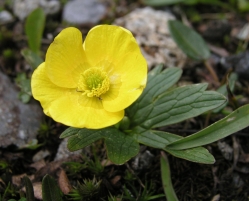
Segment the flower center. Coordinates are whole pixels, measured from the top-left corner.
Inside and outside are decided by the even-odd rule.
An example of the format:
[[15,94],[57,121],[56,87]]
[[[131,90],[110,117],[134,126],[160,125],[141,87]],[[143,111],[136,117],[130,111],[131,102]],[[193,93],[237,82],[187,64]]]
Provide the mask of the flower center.
[[108,78],[106,71],[105,73],[102,69],[95,67],[91,68],[90,68],[82,73],[79,80],[77,88],[78,93],[79,92],[83,92],[83,95],[87,95],[89,97],[100,97],[100,96],[108,91],[110,86],[110,82],[109,77]]

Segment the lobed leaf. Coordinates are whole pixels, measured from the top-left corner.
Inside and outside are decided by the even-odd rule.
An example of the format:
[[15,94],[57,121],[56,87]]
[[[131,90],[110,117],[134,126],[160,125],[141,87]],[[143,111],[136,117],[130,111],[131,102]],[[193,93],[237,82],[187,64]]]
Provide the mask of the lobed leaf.
[[177,123],[195,116],[202,114],[202,113],[215,108],[224,103],[225,99],[226,100],[224,96],[216,92],[212,91],[205,91],[207,84],[195,84],[197,85],[192,85],[180,87],[176,89],[172,90],[157,97],[152,103],[141,109],[137,110],[132,120],[134,125],[138,125],[148,130],[155,127],[159,127]]
[[218,121],[206,128],[196,133],[182,139],[176,141],[166,146],[166,148],[177,150],[187,149],[204,145],[214,142],[218,140],[226,137],[232,134],[249,126],[249,104],[246,105],[241,107],[236,110],[224,118]]
[[[70,151],[75,151],[83,148],[90,145],[94,142],[104,137],[101,135],[104,133],[106,129],[96,130],[87,129],[71,128],[68,133],[70,134],[67,134],[72,136],[68,139],[68,144],[67,146]],[[72,135],[72,133],[77,133],[74,135]],[[66,132],[68,130],[67,128]],[[64,136],[66,135],[65,133]]]
[[140,143],[154,148],[162,149],[166,151],[172,155],[176,157],[195,162],[207,164],[213,164],[215,161],[214,157],[204,148],[203,147],[199,147],[183,150],[174,150],[167,148],[167,145],[181,139],[185,139],[182,137],[177,135],[162,131],[147,130],[139,134],[134,134],[134,138]]
[[60,138],[63,138],[61,139],[65,138],[70,137],[74,135],[76,135],[83,129],[79,128],[70,127],[68,128],[63,132],[62,133],[60,136]]
[[172,155],[176,157],[180,158],[194,162],[206,164],[212,164],[216,161],[215,160],[212,154],[210,154],[208,150],[203,147],[197,147],[188,149],[180,150],[176,150],[168,149],[167,147],[163,149]]
[[[151,105],[156,97],[163,93],[164,93],[178,81],[182,73],[182,70],[178,68],[168,68],[165,70],[161,72],[162,68],[162,66],[157,66],[156,68],[151,71],[148,75],[148,80],[147,85],[145,89],[142,94],[137,101],[128,108],[126,110],[127,116],[131,119],[131,123],[135,123],[136,126],[138,121],[140,123],[142,122],[146,119],[146,115],[150,112],[152,105]],[[137,117],[136,113],[141,110],[144,112],[142,116]]]
[[210,52],[207,45],[201,36],[196,32],[192,29],[186,26],[179,21],[175,20],[170,20],[168,23],[169,30],[172,37],[177,44],[186,55],[192,59],[200,61],[208,59],[210,56]]
[[177,135],[173,134],[167,132],[150,130],[147,130],[143,132],[138,134],[134,134],[133,136],[136,140],[138,142],[147,146],[154,147],[152,148],[164,149],[166,145],[171,144],[169,143],[173,142],[183,138],[182,137]]
[[68,149],[71,151],[75,151],[83,148],[102,138],[106,140],[105,141],[107,152],[108,157],[113,163],[118,164],[122,164],[124,163],[137,154],[139,150],[139,145],[131,136],[127,135],[120,131],[115,128],[109,127],[110,128],[106,128],[99,130],[82,129],[74,128],[69,128],[61,134],[60,138],[69,137],[70,137],[68,141]]
[[122,164],[126,162],[133,157],[138,154],[139,150],[139,145],[132,137],[121,132],[118,130],[114,129],[108,133],[105,133],[105,141],[107,152],[108,157],[113,163],[118,164]]

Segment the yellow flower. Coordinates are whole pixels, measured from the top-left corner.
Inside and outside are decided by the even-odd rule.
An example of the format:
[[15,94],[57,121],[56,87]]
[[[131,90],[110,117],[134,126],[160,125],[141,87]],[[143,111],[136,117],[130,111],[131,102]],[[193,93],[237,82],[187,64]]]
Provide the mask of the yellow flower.
[[140,51],[139,47],[131,33],[131,32],[121,27],[110,25],[101,25],[91,28],[83,44],[81,32],[77,29],[72,27],[64,29],[54,40],[47,50],[45,61],[33,73],[31,82],[32,92],[35,99],[39,100],[44,110],[45,114],[51,117],[56,121],[72,127],[97,129],[113,125],[120,121],[124,116],[124,109],[133,103],[141,94],[146,84],[147,78],[147,65],[145,60]]

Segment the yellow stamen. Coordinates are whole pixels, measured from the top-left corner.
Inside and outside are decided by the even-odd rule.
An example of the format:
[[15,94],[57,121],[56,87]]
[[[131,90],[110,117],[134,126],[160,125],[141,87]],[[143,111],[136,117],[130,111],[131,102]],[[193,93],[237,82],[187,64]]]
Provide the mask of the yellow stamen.
[[108,91],[110,86],[110,80],[106,72],[104,72],[101,68],[93,67],[94,68],[90,68],[83,73],[82,73],[78,82],[78,85],[76,90],[79,92],[83,92],[83,94],[88,96],[89,97],[100,97],[100,96]]

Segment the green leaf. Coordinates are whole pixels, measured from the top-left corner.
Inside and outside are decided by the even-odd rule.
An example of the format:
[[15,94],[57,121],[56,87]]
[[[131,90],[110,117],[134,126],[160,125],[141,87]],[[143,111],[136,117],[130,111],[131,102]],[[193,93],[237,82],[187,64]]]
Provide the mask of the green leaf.
[[237,2],[239,10],[243,12],[249,11],[249,2],[246,0],[238,0],[238,4]]
[[[67,133],[74,133],[76,134],[72,136],[68,139],[68,146],[67,146],[70,151],[75,151],[83,148],[104,137],[101,135],[104,133],[104,129],[98,130],[83,129],[73,128],[68,128],[64,133],[68,130],[71,131]],[[66,134],[61,134],[65,136]],[[69,135],[71,134],[68,134]]]
[[214,158],[205,148],[201,147],[183,150],[175,150],[169,149],[168,150],[167,145],[181,139],[185,139],[182,137],[177,135],[162,131],[147,130],[139,134],[135,134],[133,135],[136,140],[140,143],[150,147],[162,149],[166,151],[176,157],[195,162],[207,164],[212,164],[215,162]]
[[29,201],[35,201],[34,194],[34,192],[32,184],[30,180],[26,175],[24,178],[24,180],[26,191],[26,200]]
[[27,36],[28,40],[28,44],[30,48],[34,53],[39,54],[39,52],[41,44],[42,35],[44,30],[45,24],[45,14],[42,8],[37,8],[28,16],[26,21],[25,24],[25,32]]
[[236,110],[224,118],[204,129],[196,133],[184,138],[174,142],[171,144],[167,145],[167,148],[177,150],[187,149],[204,145],[214,142],[218,140],[226,137],[232,134],[249,126],[249,104],[246,105],[241,107]]
[[147,146],[154,147],[152,148],[164,149],[166,145],[183,138],[183,137],[173,134],[167,132],[150,130],[147,130],[143,132],[138,134],[133,134],[133,136],[136,140],[138,142]]
[[177,44],[187,56],[195,60],[201,61],[204,60],[208,59],[210,56],[210,52],[207,45],[206,44],[202,37],[196,32],[192,29],[186,26],[179,21],[175,20],[172,20],[168,22],[168,24],[169,30],[172,37]]
[[25,73],[20,73],[16,76],[18,77],[15,79],[16,84],[19,86],[21,91],[20,92],[18,98],[24,103],[28,103],[31,97],[31,79],[27,77]]
[[70,136],[69,140],[68,141],[68,149],[71,151],[75,151],[81,149],[82,149],[87,146],[100,139],[104,138],[106,146],[108,158],[114,163],[117,164],[122,164],[124,163],[137,154],[139,150],[139,145],[131,136],[127,135],[120,131],[115,128],[108,127],[110,128],[105,128],[100,130],[80,129],[74,128],[70,128],[63,132],[61,136],[60,135],[61,138]]
[[132,137],[121,132],[119,130],[113,129],[113,131],[105,134],[105,141],[107,152],[108,158],[114,163],[119,165],[123,164],[133,157],[137,155],[139,151],[139,145]]
[[196,147],[194,148],[187,149],[181,150],[174,150],[166,148],[164,150],[176,157],[180,158],[194,162],[206,164],[212,164],[216,161],[215,160],[212,154],[210,154],[208,150],[203,147]]
[[182,70],[178,68],[173,67],[165,69],[161,72],[157,72],[159,73],[157,75],[153,73],[149,74],[148,78],[149,80],[147,85],[148,85],[141,96],[140,100],[138,100],[142,102],[141,103],[137,103],[141,105],[140,107],[143,107],[147,105],[145,104],[151,103],[153,100],[154,99],[163,93],[164,93],[177,82],[180,78],[182,74]]
[[83,129],[79,128],[70,127],[68,128],[63,132],[62,133],[60,136],[61,139],[73,136],[74,135],[76,135]]
[[230,4],[226,2],[222,2],[222,0],[184,0],[183,3],[190,6],[198,4],[210,5],[215,6],[219,6],[225,9],[232,10],[236,11],[235,10],[235,9],[236,8],[232,7],[231,2]]
[[42,193],[43,201],[62,201],[61,191],[60,190],[55,180],[49,175],[45,175],[42,181]]
[[16,84],[22,89],[22,91],[29,93],[31,92],[31,81],[29,77],[28,79],[25,73],[20,73],[16,76],[18,77],[15,79]]
[[162,155],[160,159],[161,169],[161,175],[163,186],[163,187],[167,200],[172,201],[178,201],[178,199],[175,193],[172,183],[171,178],[171,174],[170,169],[169,162],[166,155],[162,151],[161,153]]
[[[234,10],[235,10],[232,6],[226,2],[222,2],[221,0],[142,0],[142,3],[148,6],[158,7],[161,6],[166,6],[178,4],[180,3],[191,6],[195,5],[200,4],[208,5],[219,6],[225,9]],[[249,10],[249,8],[247,0],[238,0],[238,6],[241,11],[245,11]]]
[[152,6],[161,6],[170,5],[186,1],[184,0],[142,0],[142,1],[145,5]]
[[30,141],[22,147],[19,149],[27,149],[34,150],[44,145],[42,144],[43,143],[39,144],[37,139],[33,139]]
[[34,69],[38,67],[43,61],[43,59],[31,50],[27,49],[23,49],[21,52],[22,55],[30,66]]
[[27,92],[20,92],[18,95],[19,100],[20,100],[24,103],[28,103],[30,101],[31,97],[31,95],[26,93]]
[[[131,126],[134,126],[146,120],[146,115],[149,114],[150,110],[152,109],[152,105],[151,105],[156,98],[161,94],[164,93],[178,81],[182,73],[182,70],[178,68],[167,68],[165,71],[164,69],[161,73],[162,67],[163,66],[157,66],[156,68],[151,71],[148,75],[148,80],[147,85],[142,94],[137,101],[134,102],[130,107],[126,109],[127,116],[130,118],[131,122]],[[138,119],[136,112],[140,113],[141,110],[143,114],[144,115],[140,115]]]
[[133,124],[138,125],[146,129],[151,129],[151,128],[164,126],[180,122],[189,118],[197,116],[207,111],[215,108],[224,103],[225,99],[226,100],[224,96],[216,92],[212,91],[205,91],[207,84],[198,84],[194,85],[190,85],[177,88],[161,95],[154,99],[154,102],[141,109],[137,111],[133,118]]
[[[228,83],[230,90],[232,91],[234,90],[235,82],[237,81],[238,77],[239,76],[235,73],[232,73],[229,78]],[[225,84],[223,85],[217,89],[217,93],[218,92],[224,95],[225,96],[229,95],[228,94],[227,89],[227,85]],[[229,102],[227,101],[220,106],[214,110],[212,112],[216,113],[223,109],[227,104]]]

